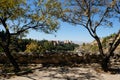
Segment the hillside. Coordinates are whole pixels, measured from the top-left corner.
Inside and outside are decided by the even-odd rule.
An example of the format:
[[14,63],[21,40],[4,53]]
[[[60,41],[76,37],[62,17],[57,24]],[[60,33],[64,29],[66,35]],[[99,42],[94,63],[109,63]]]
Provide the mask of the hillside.
[[[114,34],[116,33],[112,34],[103,38],[102,37],[100,41],[102,42],[102,43],[104,51],[107,52],[108,49],[110,45],[114,39],[116,34]],[[120,45],[116,48],[115,53],[120,53]],[[97,43],[98,42],[94,41],[90,44],[95,45],[97,45]],[[120,34],[119,37],[116,39],[120,38]]]
[[[75,50],[80,51],[82,50],[83,51],[94,53],[98,53],[98,48],[96,40],[92,41],[94,42],[88,43],[83,43],[80,47]],[[107,52],[110,44],[113,40],[116,34],[115,33],[108,36],[101,38],[100,40],[102,43],[105,54]],[[120,44],[115,51],[115,53],[120,53]],[[120,38],[120,34],[119,37],[116,39]]]

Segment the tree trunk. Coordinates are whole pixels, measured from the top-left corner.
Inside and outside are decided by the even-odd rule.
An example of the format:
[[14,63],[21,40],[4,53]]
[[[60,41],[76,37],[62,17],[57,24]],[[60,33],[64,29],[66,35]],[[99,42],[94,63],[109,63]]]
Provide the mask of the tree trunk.
[[109,59],[110,61],[109,57],[105,57],[105,59],[104,57],[101,63],[101,66],[104,71],[107,72],[109,68],[109,64],[108,66],[109,62]]
[[4,51],[9,60],[13,66],[14,68],[14,72],[16,73],[20,71],[20,70],[19,66],[14,58],[11,54],[9,50],[9,48],[5,48]]
[[8,27],[6,21],[8,19],[4,18],[2,19],[0,19],[1,22],[5,30],[5,31],[0,37],[2,41],[3,42],[2,47],[3,48],[5,53],[12,65],[13,65],[14,69],[15,72],[19,72],[20,70],[19,66],[12,55],[11,54],[9,48],[9,47],[11,40],[11,35]]

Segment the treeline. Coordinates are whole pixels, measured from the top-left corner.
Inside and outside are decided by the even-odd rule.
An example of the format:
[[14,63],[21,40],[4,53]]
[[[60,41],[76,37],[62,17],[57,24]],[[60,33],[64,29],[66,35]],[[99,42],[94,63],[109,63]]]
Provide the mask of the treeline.
[[[30,39],[25,39],[13,38],[12,36],[11,41],[10,50],[12,53],[15,52],[20,52],[31,53],[35,52],[33,53],[39,53],[54,52],[60,52],[73,51],[75,48],[76,47],[80,46],[71,42],[68,42],[66,43],[62,41],[55,41],[41,40],[41,41]],[[3,50],[0,46],[0,52],[3,52]]]

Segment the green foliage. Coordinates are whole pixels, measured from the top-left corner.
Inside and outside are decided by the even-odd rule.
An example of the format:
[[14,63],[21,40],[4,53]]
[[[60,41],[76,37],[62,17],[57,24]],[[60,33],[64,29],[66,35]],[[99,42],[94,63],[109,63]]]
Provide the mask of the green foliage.
[[110,44],[112,39],[113,41],[113,37],[114,38],[116,34],[114,33],[112,34],[110,34],[110,35],[103,38],[102,44],[104,49],[107,49],[109,45],[109,42]]
[[3,50],[1,46],[0,48],[0,52],[3,52]]
[[[55,16],[53,15],[49,15],[52,13],[50,13],[47,11],[46,11],[48,7],[44,5],[47,4],[47,1],[43,0],[45,1],[40,2],[41,0],[10,0],[0,0],[0,25],[1,29],[0,34],[0,40],[3,41],[0,43],[0,47],[2,47],[6,55],[9,59],[13,66],[16,72],[20,71],[19,65],[17,63],[14,58],[11,54],[11,50],[12,51],[14,52],[15,47],[16,49],[15,51],[19,50],[17,48],[19,46],[15,45],[14,46],[10,43],[15,42],[10,38],[17,36],[15,37],[19,37],[23,36],[31,29],[46,32],[44,33],[49,33],[56,32],[59,27],[59,24]],[[33,49],[36,49],[38,47],[37,44],[33,44],[31,43],[28,47],[28,52],[33,51],[37,51]],[[2,34],[1,35],[2,31],[4,31],[4,34]],[[32,50],[31,44],[32,45],[34,45]],[[17,42],[16,44],[18,44]]]
[[31,42],[31,43],[26,45],[26,49],[25,52],[29,53],[34,52],[38,53],[40,48],[39,47],[37,43],[35,42]]
[[98,51],[98,47],[96,43],[96,45],[86,44],[85,45],[83,44],[81,48],[82,48],[82,50],[86,51],[84,52],[88,51],[87,52],[97,53]]
[[87,44],[83,43],[82,46],[85,46]]
[[50,51],[52,51],[53,47],[54,49],[54,44],[53,46],[52,42],[47,41],[43,43],[43,48],[44,46],[45,50]]
[[60,51],[64,52],[69,51],[73,51],[76,47],[80,46],[79,45],[72,43],[68,43],[60,42],[56,44],[55,43],[55,42],[44,40],[39,41],[30,39],[23,39],[15,38],[17,39],[13,38],[14,42],[13,40],[12,43],[10,47],[10,50],[13,52],[21,52],[32,53],[30,52],[35,53],[39,53],[54,52],[62,52]]
[[21,7],[21,5],[24,6],[26,1],[24,0],[0,0],[0,5],[1,3],[0,8],[0,18],[2,18],[2,17],[7,19],[14,20],[21,16],[23,16],[24,13],[25,15],[25,9]]
[[[56,31],[59,27],[59,23],[53,13],[55,12],[53,11],[56,11],[59,6],[52,2],[49,1],[51,0],[41,1],[37,0],[33,0],[29,2],[25,0],[0,0],[0,4],[1,4],[0,6],[0,25],[4,28],[7,26],[8,31],[12,33],[12,34],[14,33],[18,33],[14,35],[19,36],[24,36],[23,32],[24,33],[29,33],[25,31],[28,31],[28,29],[32,29],[42,31],[46,33],[50,33]],[[49,9],[51,7],[55,9],[49,10]],[[1,25],[4,23],[2,23],[1,22],[4,22],[5,24],[6,25]],[[2,29],[4,30],[6,29]]]
[[92,45],[90,49],[92,53],[93,51],[94,53],[98,52],[98,46],[96,45]]
[[24,52],[26,49],[26,45],[29,44],[30,44],[31,40],[32,39],[27,40],[29,39],[21,39],[13,37],[12,39],[11,37],[11,43],[10,48],[11,52]]
[[[106,51],[109,47],[109,42],[110,44],[112,39],[113,40],[116,34],[114,32],[113,34],[109,34],[111,35],[105,37],[101,39],[104,52],[106,52]],[[95,53],[99,51],[97,44],[97,43],[93,45],[91,44],[87,44],[83,43],[82,45],[82,49],[84,49],[86,51],[90,51]]]

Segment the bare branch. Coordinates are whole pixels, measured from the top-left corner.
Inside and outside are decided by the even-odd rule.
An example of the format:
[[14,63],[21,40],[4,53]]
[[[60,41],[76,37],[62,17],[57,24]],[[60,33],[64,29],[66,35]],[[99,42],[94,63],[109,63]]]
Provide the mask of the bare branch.
[[117,5],[117,2],[115,6],[115,10],[119,15],[120,13],[120,9],[119,4],[120,6],[120,0]]
[[89,8],[89,6],[86,0],[84,0],[85,3],[87,8]]
[[101,24],[104,18],[107,13],[109,8],[107,6],[107,8],[103,15],[96,26],[94,27],[94,31],[96,31],[97,27]]
[[20,29],[22,30],[20,30],[15,33],[11,33],[11,35],[18,35],[23,32],[29,29],[35,29],[39,27],[42,27],[40,28],[44,27],[45,20],[44,22],[40,24],[39,22],[35,23],[38,25],[33,26],[29,25],[31,24],[31,22],[25,25]]
[[93,38],[95,38],[94,34],[92,33],[90,29],[86,26],[85,27]]
[[76,0],[76,1],[80,7],[81,8],[85,11],[87,9],[84,9],[84,8],[81,4],[79,0]]

